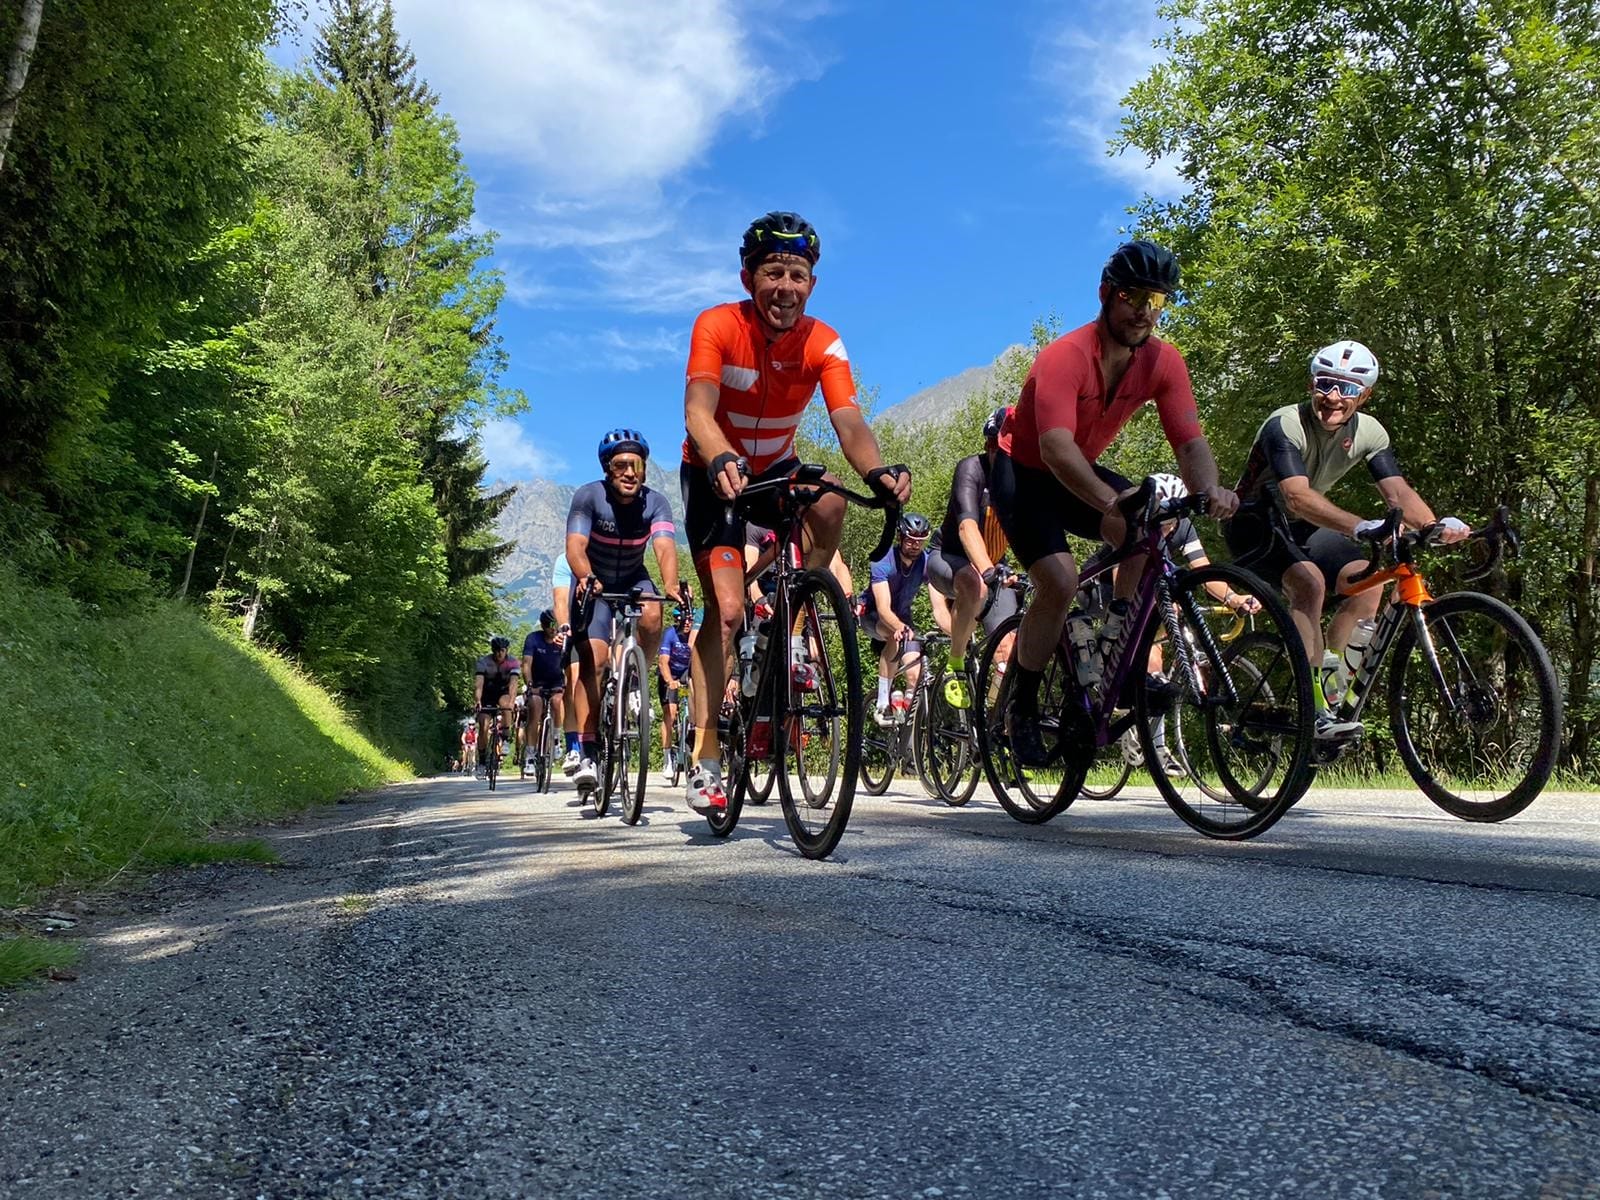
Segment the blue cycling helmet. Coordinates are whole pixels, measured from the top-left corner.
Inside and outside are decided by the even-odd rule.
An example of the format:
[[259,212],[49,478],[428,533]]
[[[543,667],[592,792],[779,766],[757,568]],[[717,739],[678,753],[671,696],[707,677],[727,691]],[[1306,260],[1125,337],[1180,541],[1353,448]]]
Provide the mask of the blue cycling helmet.
[[636,430],[627,428],[617,428],[606,433],[600,441],[597,452],[600,464],[605,467],[614,455],[625,450],[632,450],[640,454],[643,459],[648,460],[649,454],[649,445],[643,434]]

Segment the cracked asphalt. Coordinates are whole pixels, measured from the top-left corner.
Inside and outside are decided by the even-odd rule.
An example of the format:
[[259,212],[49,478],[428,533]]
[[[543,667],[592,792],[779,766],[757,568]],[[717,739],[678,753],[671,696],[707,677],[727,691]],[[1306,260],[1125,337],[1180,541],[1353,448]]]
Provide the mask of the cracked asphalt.
[[1548,796],[1504,826],[1465,825],[1411,795],[1316,793],[1261,840],[1208,843],[1148,794],[1076,806],[1045,827],[1016,825],[985,795],[953,811],[902,785],[883,798],[862,797],[835,859],[810,863],[790,849],[776,804],[748,810],[733,839],[717,842],[679,800],[653,787],[640,828],[580,812],[564,784],[552,795],[452,778],[396,787],[269,831],[283,867],[216,867],[163,875],[132,894],[90,898],[78,980],[0,995],[0,1186],[3,1196],[388,1197],[1600,1197],[1600,796]]

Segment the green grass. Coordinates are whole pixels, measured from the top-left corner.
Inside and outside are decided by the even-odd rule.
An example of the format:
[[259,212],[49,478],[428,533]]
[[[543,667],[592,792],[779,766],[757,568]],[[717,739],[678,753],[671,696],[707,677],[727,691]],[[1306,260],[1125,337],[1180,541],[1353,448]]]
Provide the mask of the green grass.
[[23,936],[0,940],[0,988],[6,988],[53,968],[69,966],[79,957],[78,947],[70,943],[48,941],[35,937]]
[[366,740],[332,699],[286,662],[175,603],[154,603],[134,612],[91,614],[61,594],[26,585],[0,566],[0,713],[0,839],[0,908],[19,906],[48,887],[99,884],[130,865],[260,857],[260,851],[207,840],[212,831],[284,815],[410,774]]
[[181,837],[154,841],[141,852],[139,857],[141,864],[154,867],[200,865],[227,862],[249,862],[266,865],[277,864],[280,860],[278,854],[266,843],[259,839],[243,839],[220,841]]

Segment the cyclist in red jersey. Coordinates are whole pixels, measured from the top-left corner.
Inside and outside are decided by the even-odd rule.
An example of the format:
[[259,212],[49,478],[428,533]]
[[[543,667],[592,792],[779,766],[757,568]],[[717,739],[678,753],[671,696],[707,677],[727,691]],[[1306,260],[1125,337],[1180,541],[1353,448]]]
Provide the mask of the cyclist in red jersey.
[[[884,466],[879,448],[857,405],[847,354],[836,332],[804,311],[816,283],[813,269],[821,250],[816,230],[794,213],[772,212],[756,220],[746,231],[740,249],[741,281],[750,299],[709,308],[696,319],[691,338],[685,398],[686,435],[680,472],[686,531],[705,599],[704,619],[692,662],[695,747],[686,791],[690,806],[702,812],[727,805],[720,777],[716,698],[721,697],[744,605],[743,520],[726,520],[726,505],[751,481],[790,473],[798,463],[793,452],[794,435],[805,409],[819,387],[845,458],[875,493],[906,502],[912,486],[908,469]],[[804,532],[807,565],[825,569],[838,546],[845,514],[844,499],[829,494],[807,511]],[[763,497],[750,516],[763,526],[778,524],[776,509]]]
[[[1022,765],[1042,765],[1046,758],[1038,723],[1038,693],[1043,671],[1059,639],[1078,584],[1077,567],[1067,547],[1066,533],[1120,545],[1128,530],[1115,500],[1133,490],[1129,480],[1095,462],[1140,407],[1153,401],[1188,491],[1207,495],[1212,517],[1227,518],[1239,507],[1236,493],[1220,486],[1214,457],[1201,429],[1187,368],[1177,348],[1152,336],[1160,314],[1180,282],[1178,264],[1171,252],[1149,241],[1135,240],[1118,247],[1103,268],[1097,319],[1061,337],[1039,352],[1001,437],[991,483],[992,501],[1010,542],[1034,584],[1034,598],[1020,625],[1013,663],[1013,703],[1006,720],[1014,755]],[[1134,558],[1119,569],[1112,621],[1138,580],[1142,562]]]

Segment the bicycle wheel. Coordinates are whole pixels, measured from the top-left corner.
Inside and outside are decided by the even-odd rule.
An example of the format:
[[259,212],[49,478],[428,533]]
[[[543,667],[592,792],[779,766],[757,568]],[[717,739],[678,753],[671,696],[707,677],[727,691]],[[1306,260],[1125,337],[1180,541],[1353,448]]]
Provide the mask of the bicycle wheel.
[[[1305,791],[1312,777],[1313,680],[1303,645],[1284,605],[1259,577],[1229,564],[1178,572],[1168,600],[1145,633],[1140,656],[1162,635],[1170,682],[1161,692],[1142,685],[1136,689],[1136,723],[1147,768],[1161,796],[1182,820],[1208,837],[1237,840],[1256,836],[1274,824]],[[1218,603],[1206,585],[1219,584],[1261,605],[1246,627],[1234,611]],[[1166,740],[1182,773],[1170,774],[1163,769],[1154,731],[1165,722]]]
[[503,747],[499,735],[496,733],[491,735],[490,742],[490,757],[486,767],[489,790],[497,790],[497,782],[503,751]]
[[635,644],[624,659],[617,717],[617,776],[621,794],[620,815],[624,823],[632,825],[640,821],[650,755],[650,709],[649,680],[643,648]]
[[544,794],[550,790],[551,770],[552,766],[551,757],[553,746],[553,724],[547,704],[545,717],[542,723],[539,745],[535,760],[535,791]]
[[615,702],[615,688],[609,672],[602,687],[600,710],[597,773],[597,782],[593,795],[595,813],[598,818],[607,814],[617,782],[616,755],[613,741]]
[[787,653],[771,660],[782,665],[772,683],[775,760],[785,768],[776,772],[780,799],[791,838],[807,858],[824,858],[836,848],[847,824],[862,763],[863,714],[861,669],[855,622],[844,593],[829,571],[810,569],[797,577],[791,589],[787,609],[796,623],[791,627],[804,639],[804,684],[798,680]]
[[[861,761],[859,777],[862,788],[870,795],[881,795],[887,790],[895,775],[898,762],[897,750],[900,732],[896,724],[879,725],[875,718],[863,721]],[[876,712],[877,686],[873,683],[864,688],[862,706],[864,711]]]
[[1092,757],[1081,752],[1085,746],[1092,747],[1094,737],[1065,651],[1058,645],[1045,669],[1039,696],[1040,725],[1046,748],[1056,753],[1051,762],[1041,767],[1021,767],[1011,758],[1009,738],[1005,730],[1005,714],[1010,704],[1013,673],[997,670],[996,650],[1021,623],[1022,613],[1005,619],[985,644],[979,667],[978,692],[983,771],[1002,808],[1017,821],[1030,824],[1044,823],[1064,811],[1078,794]]
[[753,700],[741,699],[726,707],[718,722],[720,759],[727,803],[723,810],[707,812],[706,818],[712,833],[718,837],[727,837],[737,825],[748,791],[749,783],[745,765],[748,749],[748,735],[749,719],[755,710]]
[[1471,821],[1501,821],[1524,810],[1547,785],[1558,755],[1563,703],[1554,669],[1537,634],[1520,615],[1501,601],[1480,593],[1452,593],[1426,604],[1398,633],[1389,678],[1390,722],[1398,752],[1409,774],[1428,798],[1449,814]]
[[924,691],[923,720],[919,730],[919,762],[925,782],[933,793],[950,806],[963,806],[972,797],[981,768],[978,759],[972,707],[960,709],[950,705],[944,694],[945,671],[941,670]]
[[769,755],[761,759],[746,758],[745,768],[747,788],[746,801],[753,805],[763,805],[768,802],[776,784],[776,773],[774,769],[773,748],[769,743]]
[[1084,782],[1080,788],[1081,795],[1092,800],[1112,800],[1126,785],[1134,768],[1123,748],[1122,739],[1118,738],[1101,749],[1093,761]]
[[688,726],[689,697],[680,693],[677,704],[678,713],[673,732],[674,741],[670,753],[672,766],[670,786],[675,789],[680,783],[685,772],[687,756],[690,752]]

